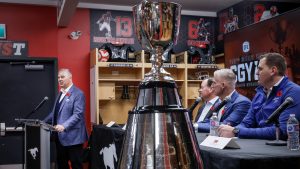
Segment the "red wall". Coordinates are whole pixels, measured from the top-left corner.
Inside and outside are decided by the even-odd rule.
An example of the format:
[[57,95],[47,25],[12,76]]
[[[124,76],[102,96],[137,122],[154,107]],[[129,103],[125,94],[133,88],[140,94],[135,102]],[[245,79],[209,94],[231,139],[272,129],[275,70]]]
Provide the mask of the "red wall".
[[[54,7],[37,6],[29,5],[21,5],[0,3],[0,23],[6,24],[7,40],[21,40],[27,41],[29,46],[28,53],[30,57],[58,57],[58,68],[63,68],[63,67],[71,69],[73,76],[73,83],[82,89],[86,97],[86,112],[87,126],[89,130],[91,129],[90,124],[90,104],[89,81],[89,63],[90,41],[90,32],[89,9],[77,9],[76,12],[67,28],[58,28],[56,22],[56,8]],[[67,37],[74,30],[79,30],[82,32],[82,36],[77,40],[72,40]]]

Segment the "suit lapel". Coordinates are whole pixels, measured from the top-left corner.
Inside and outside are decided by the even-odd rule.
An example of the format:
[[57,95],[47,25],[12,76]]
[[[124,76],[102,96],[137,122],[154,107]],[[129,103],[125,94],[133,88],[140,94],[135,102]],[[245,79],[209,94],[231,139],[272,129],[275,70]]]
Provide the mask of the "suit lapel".
[[[55,109],[56,106],[62,93],[60,91],[55,100],[55,102],[54,109]],[[53,111],[54,111],[54,110],[53,110]]]
[[52,124],[56,123],[54,124],[56,124],[58,115],[59,114],[58,111],[56,111],[58,105],[56,104],[59,104],[59,100],[61,96],[62,92],[59,92],[59,93],[56,97],[53,109],[52,108],[53,115]]
[[223,109],[224,113],[225,114],[222,114],[220,121],[221,121],[225,118],[227,118],[227,115],[232,106],[232,105],[235,101],[239,94],[238,95],[237,91],[234,91],[230,98],[230,100],[224,107],[224,111]]
[[219,97],[214,103],[213,106],[212,106],[207,114],[204,119],[209,118],[210,118],[213,112],[214,112],[214,108],[217,107],[220,102],[220,101]]
[[65,96],[61,102],[62,102],[59,110],[59,115],[65,103],[65,101],[66,97],[69,97],[67,96]]

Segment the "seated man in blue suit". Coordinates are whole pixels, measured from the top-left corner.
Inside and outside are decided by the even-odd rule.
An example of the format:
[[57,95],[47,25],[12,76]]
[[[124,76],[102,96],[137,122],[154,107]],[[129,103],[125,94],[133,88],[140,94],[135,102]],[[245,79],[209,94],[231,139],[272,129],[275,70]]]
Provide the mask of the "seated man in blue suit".
[[69,169],[68,161],[70,160],[72,169],[82,169],[82,162],[83,144],[88,138],[85,121],[85,97],[82,91],[78,88],[72,83],[72,75],[69,69],[60,69],[58,75],[58,81],[61,91],[55,101],[54,106],[50,114],[43,120],[47,122],[51,121],[54,126],[56,131],[56,135],[55,140],[57,152],[57,161],[58,169]]
[[198,127],[203,124],[200,123],[206,123],[209,119],[211,117],[212,113],[213,110],[220,101],[219,97],[215,95],[214,89],[213,89],[212,85],[214,81],[212,78],[209,78],[202,81],[201,86],[199,90],[199,94],[201,98],[204,102],[205,103],[201,106],[200,107],[197,114],[195,118],[194,128],[198,131]]
[[297,120],[300,120],[300,87],[296,84],[292,82],[285,76],[286,68],[287,68],[285,60],[283,56],[277,53],[268,53],[263,55],[262,55],[259,63],[257,72],[259,85],[256,89],[256,94],[253,99],[250,109],[240,125],[234,127],[226,125],[222,126],[218,129],[220,136],[227,137],[232,137],[237,136],[240,138],[273,139],[273,141],[276,137],[276,128],[274,124],[266,124],[265,122],[272,113],[284,102],[287,97],[291,97],[294,103],[286,108],[280,115],[278,120],[280,125],[280,133],[281,139],[287,139],[287,133],[286,124],[290,114],[295,112]]
[[[240,94],[235,90],[236,80],[236,76],[232,70],[230,69],[221,69],[214,72],[214,80],[213,87],[215,91],[215,93],[221,100],[222,101],[226,98],[230,99],[229,100],[224,106],[224,107],[219,110],[218,115],[219,122],[222,124],[226,124],[231,126],[235,126],[239,124],[247,113],[249,108],[250,108],[251,101],[246,97]],[[209,122],[209,118],[207,118],[205,122],[198,126],[198,131],[201,132],[209,132],[210,127]]]

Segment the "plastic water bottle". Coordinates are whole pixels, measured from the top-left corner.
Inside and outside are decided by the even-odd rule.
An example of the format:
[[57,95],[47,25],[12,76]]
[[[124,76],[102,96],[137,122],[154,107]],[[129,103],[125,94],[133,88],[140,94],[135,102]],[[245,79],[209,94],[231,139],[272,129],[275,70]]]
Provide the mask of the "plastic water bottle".
[[287,144],[287,148],[290,150],[299,150],[299,123],[295,116],[295,114],[290,114],[290,116],[287,122],[287,133],[288,137]]
[[199,127],[198,123],[194,123],[193,126],[196,133],[198,132],[198,125]]
[[217,114],[215,111],[210,119],[210,136],[218,136],[218,134],[217,130],[219,126],[219,122],[218,119]]

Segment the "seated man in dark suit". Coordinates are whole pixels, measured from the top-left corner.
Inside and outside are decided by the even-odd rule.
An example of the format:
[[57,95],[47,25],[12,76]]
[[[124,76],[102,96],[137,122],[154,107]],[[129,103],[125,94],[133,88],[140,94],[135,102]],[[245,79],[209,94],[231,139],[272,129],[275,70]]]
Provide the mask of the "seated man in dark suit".
[[[221,100],[222,101],[226,98],[230,99],[229,100],[217,113],[218,113],[218,119],[221,124],[226,124],[231,126],[235,126],[239,124],[247,113],[249,108],[250,108],[251,101],[246,97],[240,94],[235,90],[236,80],[236,76],[232,70],[230,69],[221,69],[214,72],[214,82],[212,86],[214,88],[215,92],[215,93]],[[200,132],[209,132],[210,127],[209,123],[209,119],[207,119],[206,122],[199,125],[198,130]]]
[[219,97],[215,95],[214,89],[212,87],[213,82],[214,82],[212,78],[209,78],[202,81],[201,86],[199,90],[199,94],[201,98],[204,102],[205,103],[201,106],[200,107],[196,116],[194,126],[195,130],[198,130],[198,126],[202,125],[201,124],[201,123],[205,123],[208,121],[212,114],[212,112],[214,108],[220,101]]
[[291,97],[294,103],[286,108],[280,115],[278,120],[280,125],[280,133],[281,139],[287,139],[287,131],[286,124],[290,114],[295,112],[297,120],[300,120],[300,86],[290,81],[285,75],[286,70],[287,66],[286,65],[285,58],[281,55],[277,53],[268,53],[263,55],[259,62],[257,74],[258,76],[258,83],[259,85],[256,89],[256,94],[253,99],[250,109],[240,125],[234,127],[226,125],[220,126],[218,130],[221,137],[232,137],[237,136],[240,138],[273,139],[277,138],[276,137],[276,128],[274,124],[266,124],[267,118],[284,102],[286,98]]

